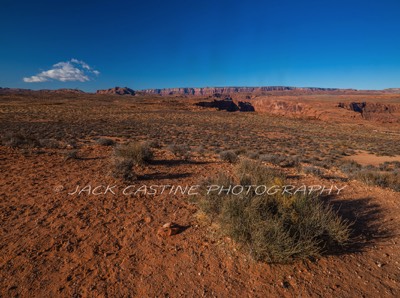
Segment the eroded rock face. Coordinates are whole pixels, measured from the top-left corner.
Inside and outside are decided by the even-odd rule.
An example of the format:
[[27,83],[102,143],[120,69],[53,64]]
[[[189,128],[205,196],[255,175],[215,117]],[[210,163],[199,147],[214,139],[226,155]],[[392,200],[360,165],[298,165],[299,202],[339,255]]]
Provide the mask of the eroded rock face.
[[135,95],[135,91],[134,90],[127,87],[116,87],[112,88],[103,90],[98,90],[97,89],[96,94],[101,94],[118,95]]
[[156,94],[165,96],[168,95],[186,95],[205,96],[220,95],[224,94],[245,93],[257,93],[265,91],[288,91],[292,90],[305,91],[335,91],[340,89],[332,88],[301,88],[297,87],[277,86],[266,86],[264,87],[216,87],[194,88],[176,88],[154,89],[149,89],[140,91],[146,94]]
[[353,102],[347,103],[341,102],[338,103],[338,107],[353,111],[361,114],[364,119],[369,120],[374,120],[388,122],[399,121],[399,117],[394,114],[400,113],[400,109],[397,106],[388,104],[378,103],[357,102]]
[[258,98],[253,100],[252,99],[252,104],[257,112],[263,112],[276,115],[287,116],[293,116],[308,117],[315,118],[316,116],[317,110],[313,109],[313,107],[304,103],[295,102],[293,101],[276,99],[262,98]]
[[230,112],[240,111],[243,112],[254,112],[255,110],[253,106],[252,106],[250,102],[244,102],[240,101],[237,105],[232,99],[228,98],[230,99],[216,100],[215,100],[211,102],[200,102],[195,104],[198,106],[205,107],[216,108],[219,110],[224,110]]
[[239,101],[238,106],[239,106],[239,110],[243,112],[254,112],[255,110],[255,109],[251,103],[249,102],[245,102]]

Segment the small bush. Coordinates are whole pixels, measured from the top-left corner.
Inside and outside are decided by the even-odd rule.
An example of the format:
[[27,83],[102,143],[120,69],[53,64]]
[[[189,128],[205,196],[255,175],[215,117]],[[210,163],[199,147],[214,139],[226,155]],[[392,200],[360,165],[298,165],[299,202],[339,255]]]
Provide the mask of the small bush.
[[44,148],[54,149],[58,149],[63,147],[60,142],[55,139],[40,139],[39,142],[40,146]]
[[74,149],[73,150],[67,151],[64,153],[65,159],[64,157],[65,161],[66,161],[70,159],[79,159],[78,154],[78,150]]
[[155,139],[153,140],[147,142],[147,143],[150,148],[154,148],[158,149],[162,148],[162,146],[159,140]]
[[[202,195],[198,199],[198,203],[201,209],[218,223],[223,232],[233,239],[249,248],[251,254],[256,260],[274,263],[286,263],[298,259],[305,259],[318,256],[326,252],[331,251],[346,244],[350,236],[350,225],[337,214],[332,208],[317,197],[306,194],[284,195],[282,193],[257,195],[253,192],[243,192],[238,195],[203,191]],[[224,174],[220,174],[214,179],[209,179],[205,184],[222,186],[226,188],[239,180],[241,185],[273,185],[277,183],[283,185],[282,174],[255,161],[243,160],[236,168],[234,177],[229,177]]]
[[236,153],[234,151],[230,150],[226,151],[222,151],[220,154],[220,156],[221,160],[226,161],[230,163],[236,163],[238,161],[238,157]]
[[96,143],[102,146],[111,146],[115,145],[115,141],[111,139],[107,138],[100,138],[96,140]]
[[190,158],[190,147],[186,144],[180,144],[182,145],[175,144],[171,144],[168,146],[168,150],[169,150],[177,157],[181,158],[186,159],[186,160]]
[[239,180],[241,185],[262,185],[281,184],[286,177],[282,171],[272,168],[265,166],[259,162],[247,159],[244,159],[240,161],[235,170],[237,176]]
[[360,181],[368,185],[372,185],[377,186],[384,188],[389,188],[394,190],[400,192],[400,173],[397,168],[398,164],[397,162],[389,162],[381,164],[378,168],[371,166],[367,166],[363,167],[359,164],[353,161],[347,161],[338,166],[342,171],[347,174],[349,178],[355,179]]
[[153,153],[148,144],[147,143],[143,143],[135,142],[136,143],[132,143],[122,144],[117,146],[114,151],[114,156],[118,158],[127,159],[125,160],[130,160],[136,165],[142,165],[147,163],[151,161],[153,157]]
[[113,160],[112,169],[112,177],[122,179],[126,181],[130,181],[136,178],[136,175],[134,174],[133,169],[132,170],[134,164],[132,160],[123,158],[121,159],[117,158]]
[[258,152],[250,151],[252,152],[248,152],[246,155],[247,158],[256,160],[259,159],[260,156]]
[[385,172],[383,173],[366,169],[363,169],[353,175],[352,178],[359,180],[363,182],[368,185],[375,185],[380,187],[392,189],[396,191],[400,191],[400,172]]
[[350,174],[350,175],[357,172],[361,170],[362,166],[356,162],[352,160],[347,161],[347,160],[345,161],[341,161],[339,167],[339,168],[342,172],[346,174]]
[[27,136],[19,133],[9,133],[11,134],[6,134],[2,139],[2,144],[13,148],[27,148],[40,147],[40,144],[38,140],[32,137]]
[[311,174],[318,177],[323,177],[324,175],[324,171],[321,169],[317,167],[311,166],[305,166],[307,167],[303,167],[303,172],[306,174]]
[[285,157],[280,155],[272,154],[264,154],[260,156],[260,160],[266,162],[276,165],[280,165],[281,163],[285,161]]

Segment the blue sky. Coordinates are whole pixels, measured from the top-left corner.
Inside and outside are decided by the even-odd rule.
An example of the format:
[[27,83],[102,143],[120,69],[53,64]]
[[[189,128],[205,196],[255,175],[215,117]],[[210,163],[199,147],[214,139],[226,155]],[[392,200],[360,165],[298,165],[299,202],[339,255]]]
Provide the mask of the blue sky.
[[173,87],[236,86],[278,85],[378,89],[400,86],[400,0],[362,1],[284,1],[224,1],[220,0],[206,1],[165,1],[105,1],[65,0],[36,1],[0,0],[0,86],[38,89],[47,88],[77,88],[88,91],[116,86],[126,86],[137,89]]

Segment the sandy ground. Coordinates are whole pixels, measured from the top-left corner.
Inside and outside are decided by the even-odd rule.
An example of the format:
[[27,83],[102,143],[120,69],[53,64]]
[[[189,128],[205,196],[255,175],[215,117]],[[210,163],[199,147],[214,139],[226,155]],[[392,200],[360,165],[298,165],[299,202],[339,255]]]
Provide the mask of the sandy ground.
[[[343,182],[348,188],[334,201],[343,213],[354,219],[355,235],[354,243],[345,254],[328,256],[316,261],[299,262],[289,265],[271,265],[253,262],[244,249],[217,233],[213,227],[196,215],[197,209],[184,195],[130,196],[108,193],[104,195],[69,195],[77,185],[117,185],[118,191],[127,185],[108,176],[110,148],[96,146],[84,146],[79,152],[80,159],[65,160],[58,150],[35,150],[25,153],[18,149],[0,147],[0,228],[0,296],[7,297],[130,297],[310,297],[400,297],[400,205],[399,194],[389,190],[365,186],[356,181]],[[230,171],[230,165],[211,159],[195,159],[190,162],[178,161],[166,153],[159,152],[155,163],[143,169],[140,180],[134,183],[142,185],[192,185],[220,170]],[[157,236],[158,228],[171,220],[187,228],[180,234],[165,238]]]
[[393,156],[378,156],[364,151],[360,151],[356,154],[351,156],[346,156],[345,159],[349,160],[353,160],[358,163],[365,166],[368,165],[378,166],[383,163],[388,162],[400,162],[400,157],[399,155]]

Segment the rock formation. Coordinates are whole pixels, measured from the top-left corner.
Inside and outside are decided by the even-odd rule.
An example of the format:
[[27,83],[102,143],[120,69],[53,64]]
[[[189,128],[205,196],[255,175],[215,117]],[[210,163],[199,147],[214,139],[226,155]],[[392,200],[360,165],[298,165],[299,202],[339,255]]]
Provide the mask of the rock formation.
[[213,108],[217,108],[219,110],[224,110],[230,112],[240,111],[243,112],[254,112],[255,110],[253,106],[252,106],[250,102],[245,102],[239,101],[237,105],[231,98],[226,98],[228,99],[218,100],[214,100],[210,102],[200,102],[196,103],[197,106]]
[[96,94],[100,94],[117,95],[135,95],[135,91],[127,87],[116,87],[112,88],[103,90],[98,90],[97,89]]
[[297,87],[275,86],[266,86],[264,87],[215,87],[193,88],[176,88],[154,89],[148,89],[140,91],[146,94],[155,94],[164,96],[169,95],[184,95],[207,96],[217,96],[229,94],[240,93],[259,93],[269,91],[289,91],[293,90],[302,91],[337,91],[341,89],[333,88],[317,88],[311,87],[303,88]]
[[367,120],[374,120],[386,122],[397,122],[399,118],[394,114],[400,113],[400,109],[397,106],[388,104],[378,103],[357,102],[353,102],[347,103],[341,102],[336,106],[355,112],[360,113],[363,118]]

